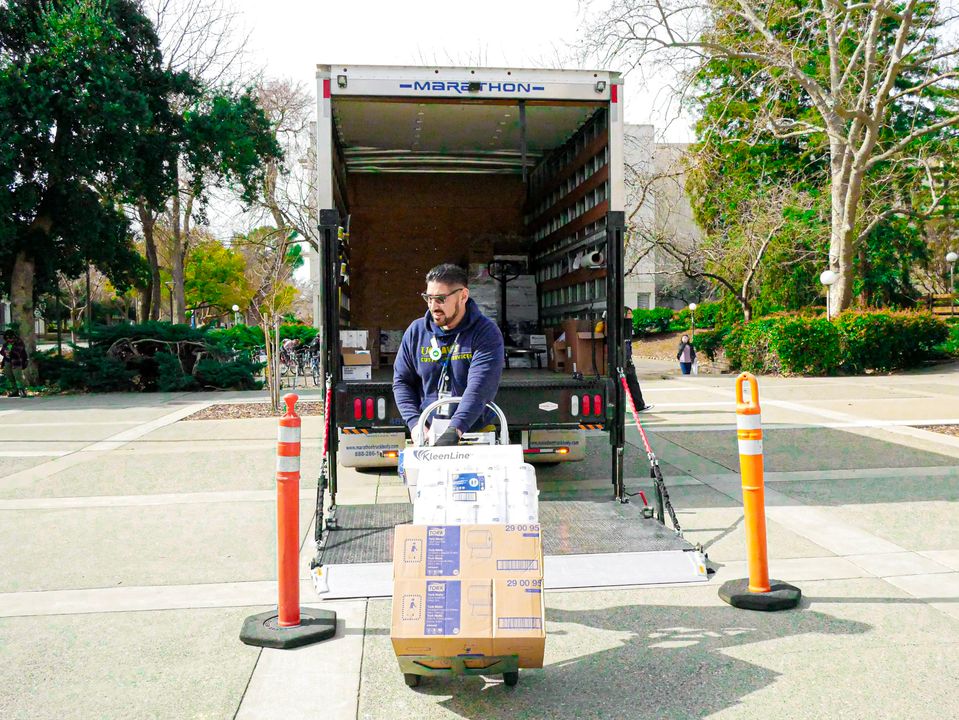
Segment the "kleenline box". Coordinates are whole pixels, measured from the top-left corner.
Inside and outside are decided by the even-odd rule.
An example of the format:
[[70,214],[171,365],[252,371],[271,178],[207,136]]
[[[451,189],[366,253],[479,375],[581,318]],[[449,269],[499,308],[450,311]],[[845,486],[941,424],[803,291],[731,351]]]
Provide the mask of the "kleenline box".
[[543,666],[545,642],[543,580],[519,575],[495,578],[493,582],[493,654],[497,656],[519,655],[519,667],[538,668]]
[[538,493],[534,468],[528,464],[507,467],[475,465],[471,463],[456,467],[443,465],[425,465],[420,472],[413,496],[414,513],[413,524],[448,524],[452,525],[538,522]]
[[493,621],[492,580],[484,578],[464,579],[395,579],[392,612],[391,637],[396,655],[414,655],[444,657],[467,655],[493,655]]
[[423,446],[406,447],[401,454],[399,465],[399,472],[406,485],[416,485],[420,470],[425,465],[440,465],[458,467],[468,465],[495,466],[493,465],[516,466],[524,464],[522,445],[490,445],[433,447]]
[[504,577],[538,579],[543,578],[543,556],[539,523],[512,525],[484,525],[440,526],[398,525],[394,532],[393,570],[395,579],[475,577],[496,578]]

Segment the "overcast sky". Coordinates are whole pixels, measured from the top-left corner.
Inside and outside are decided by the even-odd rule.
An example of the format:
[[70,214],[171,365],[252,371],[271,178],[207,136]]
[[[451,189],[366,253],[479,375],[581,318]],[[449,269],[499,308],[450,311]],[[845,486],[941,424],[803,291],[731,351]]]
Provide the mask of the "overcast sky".
[[[524,67],[575,65],[571,49],[583,20],[577,0],[487,0],[467,3],[454,0],[410,0],[406,2],[382,0],[233,0],[233,6],[242,12],[244,22],[251,33],[248,59],[269,77],[294,79],[312,87],[316,63],[473,65]],[[644,87],[640,76],[628,76],[626,83],[626,120],[631,123],[655,124],[669,141],[688,141],[691,137],[687,122],[678,121],[665,105],[666,93],[659,87]]]

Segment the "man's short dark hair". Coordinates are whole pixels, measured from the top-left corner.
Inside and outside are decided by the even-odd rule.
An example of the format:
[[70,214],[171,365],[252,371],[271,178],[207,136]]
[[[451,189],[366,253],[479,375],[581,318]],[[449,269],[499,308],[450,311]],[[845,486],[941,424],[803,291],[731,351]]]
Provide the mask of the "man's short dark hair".
[[16,338],[17,336],[15,331],[8,329],[3,332],[4,339],[12,340]]
[[462,268],[454,264],[445,263],[434,267],[426,274],[426,282],[437,282],[449,285],[457,285],[468,286],[468,276],[466,271]]

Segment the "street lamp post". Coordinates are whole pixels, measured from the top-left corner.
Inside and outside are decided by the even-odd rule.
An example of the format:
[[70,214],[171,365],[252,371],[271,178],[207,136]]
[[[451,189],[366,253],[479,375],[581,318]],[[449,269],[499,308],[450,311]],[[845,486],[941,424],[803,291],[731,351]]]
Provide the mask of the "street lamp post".
[[234,327],[239,324],[238,321],[238,313],[240,308],[237,304],[233,304],[235,305],[232,305],[232,310],[234,314]]
[[831,320],[831,286],[838,280],[838,274],[832,270],[828,269],[821,273],[819,278],[821,283],[826,287],[826,298],[827,320]]
[[689,303],[688,307],[690,311],[691,326],[691,330],[690,335],[693,342],[695,341],[694,335],[695,333],[695,311],[698,307],[696,303],[692,302],[693,303]]
[[[959,260],[959,254],[953,251],[951,251],[946,254],[946,260],[949,265],[950,273],[950,279],[949,290],[950,296],[954,296],[955,292],[954,277],[954,267],[957,260]],[[950,312],[953,316],[955,313],[955,297],[950,297]]]

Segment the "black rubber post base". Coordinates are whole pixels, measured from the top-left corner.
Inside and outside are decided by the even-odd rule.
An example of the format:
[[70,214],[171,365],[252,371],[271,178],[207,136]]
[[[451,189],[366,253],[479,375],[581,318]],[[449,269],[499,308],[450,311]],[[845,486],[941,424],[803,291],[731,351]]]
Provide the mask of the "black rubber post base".
[[770,591],[763,593],[751,592],[748,588],[749,580],[745,578],[728,581],[721,586],[718,593],[721,599],[734,607],[760,611],[774,611],[790,609],[797,607],[801,599],[801,589],[784,582],[770,579]]
[[241,629],[240,638],[243,643],[255,646],[279,649],[291,649],[328,639],[334,636],[336,628],[336,613],[324,610],[301,608],[301,617],[299,626],[284,628],[278,625],[278,615],[275,610],[247,617]]

